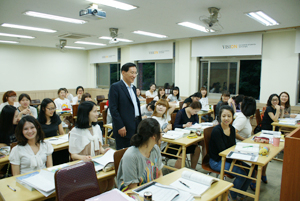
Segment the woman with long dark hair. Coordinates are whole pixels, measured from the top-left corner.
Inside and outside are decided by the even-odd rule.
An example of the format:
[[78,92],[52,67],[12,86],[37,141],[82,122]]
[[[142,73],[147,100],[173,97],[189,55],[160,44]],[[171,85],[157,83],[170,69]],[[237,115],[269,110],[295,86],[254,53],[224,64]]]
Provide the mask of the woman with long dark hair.
[[6,105],[2,110],[1,114],[0,115],[0,147],[6,146],[10,146],[10,144],[17,141],[15,135],[15,130],[16,126],[20,120],[18,115],[19,113],[16,108],[16,107],[10,105]]

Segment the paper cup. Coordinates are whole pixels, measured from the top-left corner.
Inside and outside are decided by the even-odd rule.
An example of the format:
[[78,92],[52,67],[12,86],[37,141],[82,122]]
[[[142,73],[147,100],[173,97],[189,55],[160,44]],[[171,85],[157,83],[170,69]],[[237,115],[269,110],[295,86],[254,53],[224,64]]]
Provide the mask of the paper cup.
[[273,142],[273,146],[278,147],[279,147],[280,141],[280,137],[275,136],[277,137],[275,137],[274,135]]

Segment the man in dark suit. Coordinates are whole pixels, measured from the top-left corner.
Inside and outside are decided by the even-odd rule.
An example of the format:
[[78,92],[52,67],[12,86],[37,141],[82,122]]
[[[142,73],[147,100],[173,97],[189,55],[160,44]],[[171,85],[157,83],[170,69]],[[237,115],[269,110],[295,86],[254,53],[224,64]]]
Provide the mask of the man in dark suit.
[[141,120],[140,104],[139,100],[136,95],[136,87],[132,84],[137,76],[137,69],[135,63],[127,63],[122,66],[121,71],[123,76],[122,80],[111,85],[109,92],[109,107],[112,118],[113,126],[113,131],[116,142],[116,148],[117,150],[125,148],[130,146],[130,140],[132,136],[136,133],[138,124]]

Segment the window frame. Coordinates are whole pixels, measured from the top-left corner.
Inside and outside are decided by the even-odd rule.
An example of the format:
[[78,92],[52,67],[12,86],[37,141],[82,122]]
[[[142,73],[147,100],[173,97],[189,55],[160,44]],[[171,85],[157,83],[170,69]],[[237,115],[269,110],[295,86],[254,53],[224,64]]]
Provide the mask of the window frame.
[[[111,67],[110,65],[113,64],[119,64],[120,67],[118,75],[119,75],[119,80],[121,80],[121,63],[119,62],[113,62],[109,63],[99,63],[95,64],[96,70],[96,84],[97,88],[109,89],[112,83],[111,82],[111,78],[110,67]],[[109,85],[98,85],[98,69],[100,66],[101,65],[109,65],[109,67],[108,75],[106,76],[109,76]]]

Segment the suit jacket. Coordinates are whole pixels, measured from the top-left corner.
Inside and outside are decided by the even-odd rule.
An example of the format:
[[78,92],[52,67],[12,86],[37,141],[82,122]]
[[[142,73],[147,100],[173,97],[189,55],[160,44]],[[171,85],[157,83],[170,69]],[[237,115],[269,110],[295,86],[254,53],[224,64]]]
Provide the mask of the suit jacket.
[[[127,88],[122,80],[111,85],[109,92],[109,107],[112,118],[113,124],[113,129],[114,135],[119,135],[118,130],[125,126],[127,132],[125,138],[129,138],[129,139],[135,134],[136,128],[139,125],[135,125],[135,113],[134,106]],[[139,112],[139,117],[141,121],[141,118],[140,104],[139,100],[136,95],[136,88],[137,87],[133,86],[133,89],[136,99]]]

